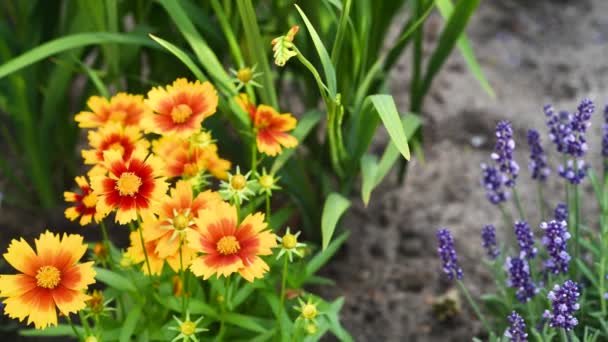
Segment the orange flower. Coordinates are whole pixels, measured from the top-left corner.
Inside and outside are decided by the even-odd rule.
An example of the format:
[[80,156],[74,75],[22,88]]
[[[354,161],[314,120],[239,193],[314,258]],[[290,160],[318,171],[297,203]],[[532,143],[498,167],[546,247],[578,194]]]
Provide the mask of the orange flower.
[[179,177],[184,177],[188,178],[193,177],[204,171],[208,171],[216,177],[224,180],[231,165],[229,161],[220,158],[217,153],[217,147],[214,143],[203,147],[193,146],[190,141],[169,136],[165,136],[153,142],[153,150],[155,154],[162,157],[166,165],[165,170],[165,174],[168,178]]
[[82,111],[75,116],[75,120],[79,123],[79,127],[86,128],[90,128],[99,127],[111,122],[118,123],[123,126],[138,126],[144,115],[148,110],[145,106],[143,100],[143,96],[139,95],[133,95],[125,93],[118,93],[112,97],[109,101],[105,98],[97,96],[93,96],[88,99],[87,105],[92,111]]
[[252,120],[254,130],[256,134],[256,143],[259,151],[270,156],[275,156],[281,153],[282,147],[291,148],[297,146],[298,142],[296,138],[286,132],[293,130],[296,126],[297,120],[289,113],[280,114],[272,107],[265,105],[259,105],[254,111],[254,105],[249,99],[246,94],[240,94],[236,99],[237,103],[249,114]]
[[[161,257],[170,257],[178,254],[180,242],[188,229],[196,229],[194,220],[198,217],[199,210],[210,208],[221,202],[221,198],[217,192],[209,191],[201,192],[193,200],[193,192],[188,182],[181,180],[177,182],[175,189],[171,189],[171,197],[168,196],[156,206],[155,211],[160,217],[157,218],[150,214],[147,220],[143,222],[144,230],[144,241],[149,242],[158,239],[155,252]],[[184,250],[188,247],[184,245]]]
[[186,137],[200,130],[203,120],[216,112],[218,101],[217,93],[214,87],[208,82],[201,83],[198,81],[188,82],[184,77],[176,80],[165,88],[161,87],[156,87],[149,91],[147,96],[146,103],[155,113],[145,116],[142,125],[149,131],[160,134],[175,134],[182,137]]
[[28,317],[27,325],[33,323],[37,329],[42,329],[48,326],[57,325],[57,308],[63,316],[78,312],[86,306],[85,301],[90,298],[84,292],[90,284],[94,283],[95,272],[93,268],[93,262],[77,264],[87,250],[87,245],[83,243],[83,237],[79,235],[69,235],[65,234],[61,237],[47,231],[35,240],[36,253],[23,238],[19,240],[13,240],[4,256],[8,263],[21,273],[14,275],[0,275],[0,297],[4,297],[5,314],[20,321]]
[[188,246],[193,249],[204,254],[193,261],[190,269],[196,275],[208,279],[214,274],[227,277],[237,271],[247,280],[251,282],[256,278],[262,278],[270,268],[259,256],[272,254],[272,249],[276,244],[275,235],[266,229],[267,225],[264,221],[264,213],[249,214],[239,225],[236,208],[225,202],[221,202],[212,209],[205,209],[200,211],[195,221],[197,229],[187,231]]
[[116,223],[125,224],[137,219],[137,214],[150,209],[153,202],[160,198],[166,193],[168,186],[164,177],[160,177],[163,167],[162,161],[153,155],[146,158],[146,151],[138,148],[126,162],[117,150],[109,150],[104,152],[104,165],[109,174],[92,177],[92,188],[99,198],[96,208],[98,212],[105,214],[117,208]]
[[68,192],[69,191],[64,192],[64,197],[66,202],[74,202],[76,205],[65,210],[65,215],[69,220],[73,221],[80,217],[80,225],[84,226],[90,223],[94,217],[95,222],[99,222],[103,219],[104,215],[96,211],[97,197],[92,191],[85,177],[81,176],[77,176],[75,180],[80,189],[80,193]]
[[128,160],[137,148],[148,149],[149,145],[148,141],[143,139],[138,127],[130,126],[125,128],[116,124],[110,124],[99,128],[97,131],[89,131],[88,136],[89,144],[93,149],[81,151],[85,164],[95,165],[89,173],[91,175],[98,175],[106,171],[99,163],[103,162],[103,152],[107,150],[114,150],[118,151],[124,160]]

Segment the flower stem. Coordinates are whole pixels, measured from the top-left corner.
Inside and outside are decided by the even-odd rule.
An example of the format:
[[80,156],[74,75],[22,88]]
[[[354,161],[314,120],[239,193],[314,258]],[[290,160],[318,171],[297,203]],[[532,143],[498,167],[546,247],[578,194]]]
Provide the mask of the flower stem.
[[252,164],[251,166],[251,170],[253,173],[254,174],[256,173],[257,161],[257,149],[255,136],[254,138],[251,145],[251,160]]
[[545,205],[543,191],[543,185],[541,182],[537,182],[537,190],[538,194],[539,208],[540,212],[541,222],[545,221],[545,210],[546,212]]
[[152,276],[152,274],[148,256],[144,240],[143,235],[143,230],[140,223],[140,225],[138,229],[141,243],[145,260],[146,265],[149,277],[150,276]]
[[579,260],[580,255],[579,240],[580,235],[579,228],[579,195],[578,186],[574,184],[574,201],[573,199],[574,209],[573,216],[575,235],[575,263],[574,263],[576,279],[579,281],[579,269],[576,261]]
[[83,339],[82,337],[76,328],[76,327],[69,316],[70,315],[67,315],[65,316],[72,329],[73,333],[74,331],[75,337],[79,340],[77,341],[82,341]]
[[280,304],[278,310],[278,314],[279,326],[281,327],[278,331],[279,335],[281,333],[282,329],[282,316],[285,299],[286,282],[287,276],[288,264],[288,260],[287,255],[282,256],[284,261],[283,260],[282,280],[281,287]]
[[266,200],[265,198],[266,206],[266,215],[267,219],[269,219],[271,214],[270,197],[270,195],[268,194],[266,194]]
[[103,220],[100,222],[101,232],[102,230],[103,241],[104,247],[105,247],[108,254],[108,258],[107,258],[109,262],[110,268],[113,268],[113,263],[112,254],[110,246],[110,242],[108,234],[106,228],[105,223]]
[[180,272],[182,283],[182,294],[181,292],[182,300],[182,317],[186,317],[186,310],[187,306],[186,301],[186,295],[184,291],[183,290],[183,286],[185,286],[185,271],[183,265],[183,242],[180,237],[179,253],[180,271]]
[[521,220],[526,221],[524,211],[517,191],[515,187],[513,187],[513,194],[514,200],[520,216]]
[[456,282],[467,301],[472,308],[474,312],[482,323],[487,332],[491,334],[493,332],[490,327],[488,323],[485,319],[476,303],[472,298],[469,292],[462,281],[460,280],[456,280]]

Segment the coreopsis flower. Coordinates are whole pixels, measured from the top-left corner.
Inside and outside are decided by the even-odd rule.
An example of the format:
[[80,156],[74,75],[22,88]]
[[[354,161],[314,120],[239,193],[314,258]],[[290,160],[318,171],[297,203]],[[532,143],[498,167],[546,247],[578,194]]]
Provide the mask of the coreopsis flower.
[[299,296],[298,300],[299,302],[299,306],[294,306],[294,309],[300,313],[297,319],[300,320],[304,320],[308,322],[316,323],[316,319],[320,314],[318,310],[317,305],[310,296],[305,303]]
[[257,278],[262,278],[269,268],[260,256],[273,254],[271,248],[276,246],[274,234],[267,230],[267,225],[264,221],[264,213],[249,214],[243,221],[239,223],[236,208],[225,202],[221,202],[212,209],[206,209],[199,211],[198,216],[195,220],[196,230],[187,230],[187,241],[190,248],[203,254],[192,262],[190,269],[196,275],[208,279],[213,275],[228,277],[233,273],[237,272],[250,283]]
[[117,208],[116,217],[116,223],[126,224],[137,219],[138,214],[151,208],[153,202],[165,195],[168,186],[161,174],[164,167],[162,161],[155,156],[146,156],[147,152],[138,148],[132,155],[130,159],[125,161],[118,151],[110,150],[104,152],[104,166],[108,171],[108,175],[93,176],[92,181],[92,187],[98,198],[96,210],[104,215]]
[[[156,240],[156,253],[161,257],[169,257],[178,254],[180,246],[184,240],[187,229],[195,229],[195,220],[198,216],[198,212],[203,209],[211,208],[221,202],[221,198],[217,192],[211,191],[200,192],[195,198],[193,192],[188,182],[181,180],[176,183],[175,188],[171,189],[170,195],[159,201],[154,210],[158,216],[152,215],[146,215],[147,220],[143,222],[144,229],[143,230],[144,240],[148,242]],[[185,245],[181,248],[188,249]]]
[[526,332],[526,325],[524,319],[514,310],[507,318],[510,324],[510,325],[505,332],[504,335],[506,337],[512,342],[527,342],[528,335]]
[[534,237],[529,225],[526,221],[517,221],[514,225],[514,230],[520,251],[520,257],[522,258],[531,259],[535,257],[537,253],[537,249],[534,245]]
[[62,237],[47,231],[35,240],[36,253],[24,239],[12,240],[4,257],[8,263],[21,273],[14,275],[0,275],[0,297],[4,298],[4,313],[10,317],[22,321],[28,317],[27,325],[33,323],[36,329],[42,329],[50,326],[57,325],[57,309],[64,315],[77,312],[85,307],[89,296],[84,293],[89,285],[94,283],[95,272],[93,268],[93,262],[78,263],[87,250],[87,246],[80,235],[66,234]]
[[531,128],[528,132],[528,143],[530,150],[530,155],[529,170],[530,170],[532,179],[542,182],[546,181],[547,178],[550,173],[550,170],[547,164],[547,157],[541,144],[540,140],[540,136],[539,132]]
[[89,173],[91,175],[100,175],[106,171],[101,164],[104,159],[103,152],[107,150],[113,150],[118,151],[125,160],[128,160],[137,148],[148,149],[149,145],[148,141],[142,138],[142,134],[137,126],[132,126],[124,127],[117,124],[109,124],[99,128],[98,130],[89,130],[88,137],[89,144],[93,149],[83,150],[81,152],[85,164],[91,165],[95,165]]
[[262,75],[262,73],[256,72],[257,65],[254,65],[252,68],[248,67],[244,67],[237,69],[239,70],[230,69],[230,72],[234,75],[233,81],[237,84],[236,90],[238,91],[247,85],[251,85],[255,87],[263,87],[259,83],[255,81],[255,77],[256,78]]
[[448,279],[452,280],[455,278],[459,280],[463,278],[463,272],[458,263],[458,260],[454,245],[454,241],[450,231],[446,228],[442,228],[437,231],[438,246],[437,250],[441,259],[443,271],[447,275]]
[[569,263],[571,258],[567,251],[567,240],[571,237],[567,229],[567,225],[566,221],[559,221],[553,220],[549,222],[543,222],[539,225],[545,234],[541,240],[541,242],[546,248],[550,258],[544,262],[544,265],[547,270],[553,274],[567,273],[569,269]]
[[517,257],[508,257],[506,260],[505,267],[509,277],[507,281],[507,286],[516,289],[516,296],[519,301],[523,303],[528,302],[538,291],[537,287],[532,281],[528,262],[526,259]]
[[300,27],[296,25],[291,27],[287,34],[273,39],[271,43],[273,47],[275,64],[278,66],[284,66],[287,61],[291,58],[297,55],[297,50],[293,42],[294,39]]
[[228,200],[239,205],[250,198],[248,197],[256,194],[252,189],[258,183],[254,180],[249,180],[251,173],[251,171],[245,174],[241,174],[239,166],[237,166],[235,174],[228,173],[228,180],[220,182],[220,188],[219,193],[224,200]]
[[270,196],[272,195],[272,191],[275,190],[281,189],[277,184],[279,177],[275,177],[275,175],[266,173],[268,172],[264,168],[262,174],[257,173],[257,183],[259,187],[259,194],[264,194]]
[[195,322],[191,321],[189,312],[186,312],[186,317],[184,321],[181,320],[175,316],[173,316],[174,320],[177,322],[177,326],[172,326],[168,328],[169,330],[176,331],[179,333],[176,337],[171,340],[171,342],[175,342],[181,339],[181,340],[185,342],[192,341],[197,342],[199,341],[195,334],[209,330],[205,328],[200,328],[196,326],[203,320],[203,316],[199,317]]
[[163,87],[156,87],[149,91],[145,102],[151,109],[153,113],[145,116],[142,121],[142,125],[146,130],[163,135],[169,135],[174,134],[185,138],[199,131],[203,120],[212,115],[216,112],[218,101],[217,91],[210,82],[202,82],[197,81],[191,82],[184,78],[179,78],[172,83],[174,84]]
[[98,201],[98,197],[92,190],[87,180],[84,176],[77,176],[75,179],[80,191],[76,193],[68,191],[64,192],[64,198],[66,202],[74,203],[75,205],[66,209],[65,211],[65,215],[69,220],[73,221],[80,217],[80,225],[84,226],[91,223],[93,219],[97,222],[101,221],[105,215],[97,210],[96,207]]
[[503,185],[507,178],[494,166],[485,164],[481,164],[482,172],[482,184],[486,192],[486,196],[489,202],[495,205],[499,204],[506,201],[509,197],[509,194],[506,189],[503,189]]
[[549,293],[548,292],[547,298],[551,301],[552,311],[546,310],[543,315],[543,317],[549,319],[549,326],[556,328],[562,328],[567,331],[571,330],[578,324],[578,320],[574,316],[575,312],[581,307],[577,302],[580,295],[578,284],[571,280],[566,280],[561,287],[557,283]]
[[568,208],[566,204],[564,203],[558,203],[554,211],[554,217],[556,221],[568,221]]
[[482,228],[481,238],[482,236],[482,245],[486,252],[486,254],[490,259],[494,260],[500,255],[500,251],[497,244],[496,237],[496,230],[494,225],[487,225]]
[[133,95],[125,93],[119,93],[108,99],[98,96],[93,96],[88,99],[87,105],[91,111],[82,111],[75,116],[75,121],[79,122],[79,127],[84,128],[92,128],[104,126],[109,123],[117,123],[122,126],[139,126],[141,120],[149,110],[144,104],[143,96],[139,95]]
[[281,249],[277,256],[277,260],[284,254],[286,253],[288,257],[290,262],[292,262],[292,254],[296,254],[297,256],[302,257],[302,255],[298,249],[307,246],[303,243],[299,243],[297,239],[301,232],[299,230],[297,233],[293,234],[290,233],[290,228],[288,227],[283,237],[276,236],[278,242]]
[[506,121],[501,121],[497,124],[495,133],[496,137],[496,143],[494,151],[491,155],[492,160],[497,164],[501,173],[506,176],[505,178],[504,185],[508,187],[515,187],[515,182],[519,172],[519,166],[514,159],[514,155],[515,142],[513,138],[513,130],[510,122]]

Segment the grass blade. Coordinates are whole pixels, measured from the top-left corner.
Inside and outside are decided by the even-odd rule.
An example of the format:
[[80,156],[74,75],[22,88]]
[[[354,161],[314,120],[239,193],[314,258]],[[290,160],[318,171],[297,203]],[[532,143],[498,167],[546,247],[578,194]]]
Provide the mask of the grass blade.
[[316,273],[321,267],[327,263],[330,258],[334,255],[342,245],[348,238],[350,234],[349,231],[345,231],[329,244],[327,248],[321,251],[311,258],[310,261],[306,264],[303,279],[307,279]]
[[152,34],[149,34],[150,38],[151,38],[174,55],[187,67],[188,67],[193,74],[198,80],[202,81],[206,81],[207,79],[203,73],[193,60],[182,50],[180,48],[169,42]]
[[[303,115],[292,134],[299,142],[303,141],[320,120],[322,115],[320,111],[314,110]],[[276,158],[273,164],[271,169],[271,173],[273,174],[280,170],[285,163],[290,159],[296,149],[295,148],[291,149],[287,149],[280,155]]]
[[351,204],[349,200],[341,195],[334,192],[327,197],[323,210],[321,219],[322,241],[322,247],[324,251],[327,248],[335,230],[337,224],[340,218]]
[[378,168],[378,160],[376,156],[367,154],[361,158],[360,162],[362,177],[362,184],[361,195],[365,206],[368,205],[372,190],[373,190],[376,185],[377,174]]
[[393,99],[391,95],[373,95],[369,97],[384,125],[392,141],[406,160],[410,160],[410,153],[406,135],[400,122],[401,120]]
[[140,304],[131,309],[126,318],[124,322],[122,322],[122,327],[120,333],[119,342],[131,342],[131,336],[134,334],[137,324],[142,313],[143,306]]

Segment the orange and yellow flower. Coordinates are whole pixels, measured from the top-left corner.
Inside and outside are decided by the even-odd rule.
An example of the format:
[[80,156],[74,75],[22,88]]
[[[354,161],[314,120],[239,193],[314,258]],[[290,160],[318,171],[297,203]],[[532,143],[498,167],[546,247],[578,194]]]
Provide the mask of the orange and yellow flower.
[[95,222],[99,222],[103,219],[104,215],[96,210],[96,207],[98,199],[96,194],[94,194],[86,178],[82,176],[77,176],[75,180],[80,190],[80,193],[68,192],[69,191],[64,192],[64,198],[66,202],[73,202],[75,205],[66,209],[65,211],[65,215],[69,220],[73,221],[80,217],[80,225],[84,226],[90,223],[95,218]]
[[[205,191],[200,193],[194,198],[192,189],[187,181],[180,180],[176,183],[176,187],[171,190],[170,195],[158,203],[154,211],[159,215],[157,219],[154,215],[148,215],[147,219],[143,221],[143,235],[146,242],[157,240],[155,252],[162,258],[171,257],[179,253],[179,247],[188,229],[196,229],[195,220],[198,216],[199,210],[211,208],[221,202],[221,198],[217,192],[211,191]],[[182,249],[189,249],[185,244]],[[189,259],[187,263],[189,266]]]
[[249,214],[239,225],[236,208],[225,202],[221,202],[213,208],[201,210],[195,220],[196,228],[187,232],[188,246],[194,250],[203,254],[192,262],[190,269],[197,276],[207,279],[214,275],[227,277],[236,272],[240,273],[242,277],[251,282],[257,278],[262,278],[270,268],[259,256],[272,254],[271,248],[276,247],[276,239],[273,233],[267,230],[267,225],[264,221],[264,213]]
[[200,130],[203,120],[216,112],[218,101],[217,92],[211,83],[207,82],[200,83],[199,81],[191,82],[184,78],[179,78],[172,83],[174,84],[164,87],[156,87],[149,91],[145,102],[152,109],[153,113],[145,116],[142,125],[149,131],[159,134],[167,135],[174,134],[182,137],[186,137]]
[[8,263],[21,273],[14,275],[0,275],[0,297],[4,297],[5,314],[20,321],[28,318],[27,324],[34,323],[36,329],[42,329],[48,326],[57,325],[57,309],[64,315],[77,312],[86,306],[85,302],[90,297],[84,293],[89,285],[94,283],[95,272],[93,268],[93,262],[77,264],[87,250],[87,245],[83,243],[83,237],[79,235],[69,235],[65,234],[61,237],[47,231],[35,240],[36,253],[23,238],[12,241],[4,257]]
[[273,107],[266,105],[259,105],[254,111],[254,105],[249,99],[246,94],[240,94],[236,99],[237,103],[249,114],[252,121],[254,131],[256,135],[256,143],[259,151],[270,156],[276,156],[282,152],[282,147],[291,148],[297,146],[298,142],[296,138],[286,132],[293,130],[296,126],[298,120],[290,113],[279,114]]
[[149,141],[142,139],[142,135],[138,127],[134,126],[123,127],[116,124],[109,124],[98,129],[89,131],[88,135],[89,145],[94,149],[84,150],[81,152],[84,159],[84,164],[95,165],[88,174],[93,175],[98,175],[106,171],[101,164],[104,158],[103,152],[107,150],[114,150],[120,153],[124,160],[128,160],[137,148],[149,149]]
[[117,123],[123,126],[138,126],[145,113],[149,111],[144,104],[143,96],[139,95],[133,95],[125,93],[118,93],[112,97],[109,101],[105,98],[98,96],[93,96],[88,99],[87,105],[91,111],[82,111],[75,116],[75,120],[79,123],[79,127],[86,128],[93,128],[103,126],[109,123]]
[[117,208],[116,217],[116,223],[125,224],[137,219],[137,214],[150,209],[155,201],[165,195],[168,185],[162,175],[164,166],[161,160],[155,156],[146,156],[146,150],[138,149],[132,154],[130,159],[125,161],[117,150],[109,150],[104,152],[104,166],[108,171],[108,175],[100,175],[92,177],[92,188],[99,197],[96,210],[104,215]]

